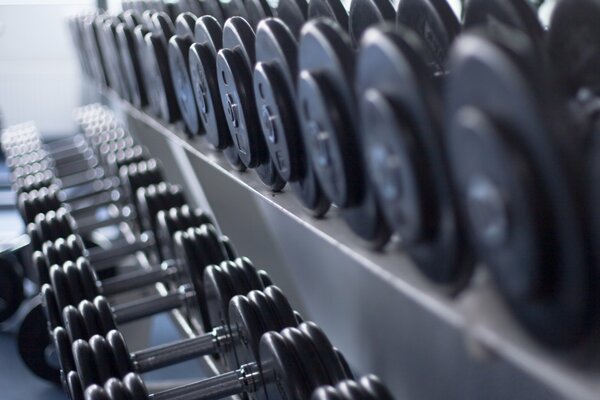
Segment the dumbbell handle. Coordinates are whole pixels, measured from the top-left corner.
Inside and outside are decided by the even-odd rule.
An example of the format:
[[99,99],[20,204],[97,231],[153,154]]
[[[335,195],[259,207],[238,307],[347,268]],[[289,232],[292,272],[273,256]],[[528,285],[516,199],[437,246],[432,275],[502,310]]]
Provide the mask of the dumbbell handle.
[[158,295],[147,297],[125,304],[112,307],[114,318],[117,324],[121,324],[141,319],[163,312],[169,311],[180,307],[185,304],[188,300],[193,298],[196,294],[194,290],[183,289],[166,295]]
[[62,183],[62,188],[69,188],[82,185],[87,183],[94,179],[101,179],[105,177],[105,170],[101,167],[95,167],[92,169],[87,169],[83,172],[71,172],[67,175],[60,175],[59,178]]
[[120,275],[115,277],[109,278],[101,282],[97,282],[99,290],[103,295],[108,296],[119,293],[148,286],[164,280],[168,280],[178,273],[178,269],[174,261],[169,260],[162,263],[161,267],[149,271],[145,269]]
[[155,247],[155,239],[150,235],[142,234],[139,240],[135,242],[120,246],[106,249],[94,248],[88,250],[88,258],[97,271],[106,268],[114,266],[115,259],[116,260],[132,254],[138,251],[143,251]]
[[169,343],[130,353],[130,357],[136,372],[141,373],[147,372],[171,365],[187,361],[201,356],[219,353],[220,346],[224,346],[226,342],[230,341],[230,337],[222,326],[214,329],[209,333],[173,343]]
[[246,392],[255,393],[262,381],[261,373],[256,363],[251,363],[243,366],[237,370],[218,375],[196,382],[186,385],[170,389],[149,395],[149,399],[154,400],[215,400],[224,398]]
[[[73,194],[68,194],[64,192],[64,197],[60,200],[71,202],[87,198],[91,196],[94,196],[104,192],[108,192],[116,189],[120,187],[120,182],[118,178],[114,177],[110,178],[106,178],[99,180],[95,180],[91,182],[86,183],[85,186],[90,186],[90,190],[81,190],[80,192]],[[86,189],[84,186],[82,189]]]

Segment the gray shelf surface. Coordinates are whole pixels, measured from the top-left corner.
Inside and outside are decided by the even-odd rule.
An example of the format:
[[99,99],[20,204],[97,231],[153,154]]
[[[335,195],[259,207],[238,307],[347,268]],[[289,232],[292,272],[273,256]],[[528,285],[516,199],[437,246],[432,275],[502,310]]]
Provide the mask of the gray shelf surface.
[[249,256],[268,271],[306,317],[318,323],[348,358],[352,366],[360,373],[372,372],[378,374],[391,388],[398,399],[556,399],[600,399],[600,365],[594,345],[565,353],[547,350],[526,335],[507,311],[484,268],[480,268],[468,287],[455,296],[427,281],[394,242],[381,252],[373,251],[351,233],[333,208],[324,219],[315,219],[304,210],[291,192],[285,189],[280,193],[270,193],[252,171],[238,172],[233,170],[222,155],[200,137],[189,139],[178,126],[165,124],[108,93],[105,99],[131,131],[164,164],[168,180],[184,185],[193,202],[212,209],[222,230],[232,238],[241,254]]

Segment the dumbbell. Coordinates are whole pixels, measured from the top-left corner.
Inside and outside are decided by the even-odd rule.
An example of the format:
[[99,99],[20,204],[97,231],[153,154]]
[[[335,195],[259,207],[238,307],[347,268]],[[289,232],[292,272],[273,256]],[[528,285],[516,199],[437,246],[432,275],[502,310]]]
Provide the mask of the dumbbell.
[[[81,381],[82,387],[86,387],[94,383],[103,383],[112,377],[123,378],[130,372],[141,373],[147,372],[206,355],[217,355],[225,361],[227,368],[234,369],[241,366],[239,359],[245,360],[249,354],[258,352],[258,344],[261,336],[268,331],[298,326],[296,315],[283,294],[277,287],[271,286],[262,291],[254,290],[247,294],[234,296],[225,308],[225,312],[229,311],[231,322],[214,328],[211,332],[195,337],[161,345],[151,348],[130,353],[122,336],[117,330],[113,330],[104,335],[95,335],[86,340],[77,339],[72,346],[67,331],[60,327],[53,331],[53,339],[56,344],[61,362],[61,369],[67,379],[68,391],[76,391],[78,377]],[[109,365],[102,365],[102,360],[109,360]],[[77,377],[69,373],[77,370]]]
[[[177,259],[177,274],[170,274],[173,291],[167,296],[158,295],[150,298],[146,298],[123,305],[115,306],[114,311],[116,323],[123,323],[139,319],[175,308],[186,307],[193,313],[200,315],[203,322],[208,320],[208,313],[203,302],[203,271],[208,265],[217,264],[228,259],[228,255],[216,232],[212,226],[204,225],[199,228],[192,228],[185,232],[177,232],[176,237],[177,246],[182,254]],[[98,289],[94,282],[71,262],[62,267],[52,268],[50,276],[53,291],[47,288],[43,291],[44,298],[53,296],[56,301],[48,299],[48,315],[58,314],[57,318],[51,317],[51,326],[58,322],[61,311],[63,315],[63,322],[67,325],[67,320],[73,317],[72,313],[76,310],[72,305],[76,305],[83,300],[102,299],[98,296]],[[105,301],[97,307],[100,307],[99,311],[102,321],[113,320],[111,307],[105,308],[109,304]],[[263,284],[259,281],[254,280],[253,285]],[[64,307],[71,305],[69,313]],[[88,300],[87,306],[93,306]],[[204,322],[205,327],[210,322]],[[52,309],[55,302],[57,307]],[[82,263],[78,261],[80,268]]]
[[[165,191],[158,191],[159,195],[151,196],[157,191],[149,191],[147,197],[142,197],[139,202],[138,215],[142,221],[142,232],[136,242],[115,246],[109,249],[93,250],[86,250],[80,237],[74,233],[80,231],[68,213],[59,211],[40,214],[36,217],[36,223],[28,225],[28,232],[31,238],[32,246],[36,251],[41,249],[48,263],[68,261],[63,256],[69,256],[75,259],[80,256],[86,254],[94,266],[101,269],[112,264],[118,259],[131,254],[135,252],[155,247],[160,255],[162,249],[157,245],[157,228],[156,224],[146,220],[153,219],[162,210],[183,205],[185,201],[181,190],[177,187],[165,187]],[[185,221],[193,224],[196,219],[199,224],[205,219],[202,215],[193,214],[194,220]],[[91,226],[96,227],[106,225],[103,221]]]
[[[110,285],[113,289],[103,288],[103,294],[112,293],[119,288],[127,287],[126,281],[134,285],[143,283],[151,279],[152,274],[167,274],[171,271],[175,256],[173,249],[172,238],[177,230],[185,231],[190,228],[214,223],[207,214],[199,210],[191,211],[187,205],[180,206],[172,208],[167,211],[159,210],[157,219],[158,223],[153,235],[153,242],[160,259],[163,263],[159,266],[150,267],[150,271],[146,270],[131,273],[125,276],[113,278]],[[92,262],[95,270],[103,270],[97,263],[99,256],[94,254],[94,250],[86,251],[82,242],[77,235],[59,237],[52,245],[47,244],[33,254],[34,267],[38,272],[40,285],[50,282],[48,272],[53,264],[61,265],[67,261],[75,261],[80,257],[86,254],[96,258],[96,263]],[[235,252],[227,237],[223,236],[219,239],[224,245],[229,256],[235,258]],[[124,255],[129,255],[133,252],[133,248],[129,243],[117,250],[117,259]],[[102,263],[108,265],[115,260],[114,253],[108,257],[109,263]],[[102,250],[96,250],[95,253],[102,253],[101,260],[107,259]],[[46,238],[50,237],[55,238],[61,234],[49,236],[45,234]],[[134,246],[139,249],[138,245]]]
[[[465,283],[473,268],[472,256],[466,243],[466,234],[459,217],[451,185],[449,171],[443,148],[442,113],[439,107],[441,95],[433,80],[447,76],[446,55],[450,46],[460,31],[459,22],[446,1],[408,0],[398,6],[398,27],[387,26],[367,29],[360,44],[357,60],[355,84],[360,113],[359,140],[368,173],[386,221],[402,239],[402,245],[425,275],[434,282],[459,287]],[[372,74],[375,64],[382,73]]]
[[372,375],[368,375],[356,380],[345,380],[338,383],[334,386],[324,386],[317,389],[311,396],[311,400],[392,400],[393,398],[389,391],[377,376]]
[[128,396],[139,399],[165,400],[187,398],[206,398],[217,399],[240,394],[248,394],[257,399],[308,399],[316,388],[326,385],[334,385],[341,381],[351,378],[347,376],[327,336],[314,323],[306,322],[296,327],[285,329],[279,332],[268,332],[260,338],[259,352],[252,361],[235,370],[183,386],[170,389],[154,394],[149,394],[140,376],[131,372],[122,381],[110,378],[102,389],[99,385],[92,385],[85,390],[85,400],[111,400]]
[[[534,43],[535,35],[525,35],[519,30],[490,26],[479,34],[466,34],[457,39],[450,53],[450,73],[446,86],[446,144],[458,199],[474,250],[489,268],[512,313],[528,332],[547,346],[558,347],[574,346],[593,335],[597,328],[597,280],[589,278],[598,273],[596,251],[589,232],[596,228],[594,170],[597,151],[594,118],[587,119],[589,130],[576,123],[567,103],[568,95],[588,86],[594,87],[598,74],[594,72],[598,47],[579,47],[584,37],[598,30],[592,19],[600,13],[597,2],[558,2],[548,36],[548,52],[552,63],[538,53],[544,42]],[[475,75],[480,82],[486,82],[485,88],[478,88],[470,81]],[[493,101],[484,94],[495,92]],[[577,110],[576,101],[569,106]],[[578,109],[584,114],[592,110]]]
[[[155,196],[172,197],[174,202],[177,198],[182,202],[182,194],[180,188],[163,183],[158,164],[153,159],[128,165],[121,168],[119,183],[122,190],[114,193],[110,192],[106,195],[94,195],[88,200],[96,200],[97,202],[74,203],[72,207],[64,207],[60,190],[55,187],[44,188],[19,195],[18,206],[25,223],[35,222],[36,216],[63,208],[76,216],[76,221],[80,221],[79,230],[94,230],[99,222],[94,215],[90,218],[84,218],[89,212],[110,205],[123,198],[122,207],[126,205],[125,201],[129,201],[135,210],[141,226],[141,217],[145,211],[139,209],[141,199],[149,192]],[[130,217],[126,215],[112,218],[112,224],[125,220]],[[133,210],[124,207],[119,214],[125,214]],[[140,193],[137,200],[135,195],[138,190]],[[104,220],[106,224],[111,225],[110,220]]]
[[[84,298],[91,300],[98,295],[109,295],[123,292],[143,287],[160,282],[174,282],[186,275],[185,270],[194,261],[190,259],[183,262],[173,259],[165,260],[158,266],[109,278],[104,281],[100,282],[95,272],[98,268],[93,268],[88,258],[73,253],[59,256],[54,255],[36,263],[41,276],[45,273],[45,279],[40,279],[41,283],[51,283],[56,293],[58,309],[62,309],[68,304],[76,304]],[[227,255],[227,259],[236,255],[226,237],[220,238],[211,224],[203,224],[186,229],[186,240],[195,246],[200,258],[196,261],[202,266],[214,259],[220,259],[221,248]]]
[[303,138],[307,145],[309,157],[318,179],[328,199],[339,207],[343,218],[354,233],[375,248],[381,248],[390,238],[390,230],[383,217],[375,196],[373,186],[366,173],[361,152],[357,126],[356,100],[352,88],[353,74],[355,58],[349,37],[337,23],[328,19],[308,21],[302,29],[298,49],[298,68],[299,72],[297,98]]
[[[363,34],[370,26],[393,23],[396,18],[396,11],[391,1],[387,0],[351,0],[348,19],[348,32],[353,44],[357,47]],[[434,1],[434,3],[441,3],[446,1]]]

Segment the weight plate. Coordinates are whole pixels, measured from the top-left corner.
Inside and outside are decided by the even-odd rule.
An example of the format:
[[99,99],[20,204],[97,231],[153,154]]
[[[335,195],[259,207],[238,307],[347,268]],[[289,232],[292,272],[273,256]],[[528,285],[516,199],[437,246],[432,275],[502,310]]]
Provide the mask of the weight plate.
[[297,328],[284,328],[280,333],[288,343],[289,347],[293,349],[300,366],[304,379],[306,385],[312,390],[323,385],[331,384],[327,371],[309,338],[306,336]]
[[368,375],[360,378],[359,383],[374,399],[388,400],[392,400],[393,397],[385,386],[380,380],[380,379],[373,375]]
[[463,12],[464,16],[463,21],[464,30],[477,26],[486,26],[503,25],[527,34],[534,43],[541,44],[544,34],[544,30],[532,6],[525,0],[467,0],[465,4]]
[[94,355],[90,346],[86,341],[79,339],[74,342],[72,346],[73,356],[77,373],[81,381],[83,387],[88,387],[92,385],[101,383],[98,373],[99,371],[94,359]]
[[151,82],[151,77],[155,70],[150,68],[150,62],[149,58],[151,55],[148,50],[148,46],[146,44],[145,38],[150,32],[146,27],[139,25],[134,29],[133,34],[135,42],[135,55],[139,61],[140,75],[139,83],[141,84],[140,90],[145,93],[146,99],[151,111],[154,115],[158,115],[160,111],[160,105],[156,103],[155,99],[152,94]]
[[46,321],[42,307],[40,303],[35,300],[30,304],[31,308],[25,316],[20,325],[17,334],[17,345],[20,357],[30,371],[42,379],[59,384],[60,380],[59,368],[48,358],[48,349],[51,344],[50,336],[48,333]]
[[255,37],[253,30],[243,18],[234,17],[227,20],[223,29],[223,48],[217,54],[217,74],[222,106],[225,111],[227,123],[232,140],[241,160],[247,168],[255,168],[261,165],[266,159],[266,146],[261,132],[257,113],[253,101],[254,97],[252,84],[251,67],[255,61],[254,41]]
[[231,141],[228,131],[227,124],[221,104],[220,93],[218,87],[216,67],[216,55],[222,44],[222,32],[221,27],[215,18],[211,16],[203,16],[197,20],[195,31],[195,43],[190,47],[189,58],[190,77],[195,99],[198,106],[201,120],[208,142],[221,151],[231,145]]
[[191,84],[190,75],[188,70],[189,66],[189,49],[193,42],[193,36],[188,35],[184,36],[175,35],[169,40],[168,53],[171,76],[178,105],[189,135],[193,136],[200,134],[200,126],[199,117],[193,90]]
[[112,352],[112,357],[114,358],[116,370],[118,377],[123,378],[130,372],[134,372],[134,367],[131,359],[130,354],[124,339],[120,332],[117,330],[112,330],[106,334],[106,339]]
[[129,400],[131,399],[125,386],[121,381],[115,378],[111,378],[104,384],[104,388],[108,396],[112,400]]
[[[359,131],[367,167],[384,214],[388,223],[402,237],[402,243],[421,270],[436,283],[455,285],[465,282],[465,278],[472,269],[464,232],[459,223],[444,156],[440,117],[435,111],[437,94],[431,84],[431,74],[424,62],[424,50],[420,40],[414,33],[401,27],[370,29],[364,34],[357,62],[356,91],[360,98],[360,110],[362,127]],[[379,74],[372,74],[372,68],[378,68]]]
[[315,19],[321,17],[329,18],[335,21],[347,32],[349,28],[349,16],[343,4],[340,0],[310,0],[308,3],[308,12],[307,10],[308,19]]
[[150,31],[159,39],[163,42],[165,49],[170,39],[175,33],[175,27],[172,19],[167,13],[159,11],[160,12],[153,13],[150,18],[151,24],[149,27]]
[[343,354],[338,349],[334,347],[334,351],[340,364],[342,367],[345,374],[348,379],[354,379],[354,376],[351,368],[347,360]]
[[193,40],[194,36],[195,25],[198,18],[195,15],[189,12],[185,12],[178,15],[175,21],[175,35],[182,37],[187,37]]
[[304,399],[310,398],[311,390],[305,382],[300,365],[293,350],[284,338],[279,333],[273,332],[269,332],[262,336],[260,343],[260,358],[262,362],[258,365],[261,370],[261,376],[270,378],[264,383],[264,392],[259,391],[256,395],[258,400],[279,399],[291,398]]
[[71,350],[71,342],[68,335],[67,331],[62,327],[58,327],[53,330],[52,335],[53,344],[57,354],[60,368],[63,374],[67,374],[71,371],[75,370],[74,362]]
[[264,288],[262,281],[256,269],[253,265],[251,261],[246,257],[241,257],[236,259],[232,259],[240,270],[242,270],[247,281],[249,286],[249,290],[263,290]]
[[268,331],[265,326],[254,305],[246,296],[238,295],[231,299],[228,309],[228,313],[232,335],[235,339],[233,343],[233,351],[228,352],[224,357],[229,367],[233,365],[239,366],[259,360],[259,356],[258,347],[263,333]]
[[132,400],[147,400],[149,396],[147,392],[146,388],[140,376],[134,373],[130,373],[123,379],[123,383],[124,383]]
[[267,153],[267,160],[256,167],[256,172],[260,180],[268,187],[270,191],[275,192],[279,192],[284,188],[286,183],[283,179],[279,174],[273,162]]
[[421,37],[426,56],[424,61],[433,73],[441,74],[446,70],[445,65],[449,49],[456,36],[460,33],[460,23],[446,0],[403,0],[398,4],[396,22],[400,25],[411,29]]
[[277,286],[269,286],[263,291],[271,306],[271,310],[277,317],[280,323],[281,329],[288,327],[293,327],[298,325],[294,312],[294,311],[282,291]]
[[576,94],[578,90],[584,87],[595,89],[600,85],[600,49],[596,48],[596,42],[592,39],[600,36],[600,28],[597,23],[597,19],[600,15],[600,2],[593,0],[572,1],[557,1],[551,19],[545,46],[553,67],[557,73],[560,84],[564,86],[568,94],[572,96]]
[[103,326],[102,321],[99,317],[95,304],[88,300],[85,300],[79,303],[78,308],[80,314],[83,320],[87,334],[87,336],[82,339],[88,339],[94,335],[103,335],[107,333]]
[[104,333],[117,329],[115,320],[112,311],[112,309],[106,298],[102,296],[97,296],[93,302],[96,309],[96,317],[99,323],[100,331]]
[[53,265],[50,270],[50,280],[55,296],[57,305],[60,310],[64,309],[68,305],[78,304],[74,303],[69,289],[69,284],[65,273],[62,268],[57,265]]
[[264,287],[267,287],[273,285],[273,283],[270,277],[267,272],[263,270],[259,270],[258,273],[259,276],[262,282]]
[[49,332],[55,328],[62,325],[61,312],[56,302],[56,298],[53,290],[50,284],[44,284],[41,288],[40,294],[42,307],[48,327]]
[[294,181],[298,180],[300,158],[295,155],[300,153],[301,140],[295,108],[295,85],[294,78],[297,74],[296,43],[292,33],[282,21],[277,19],[268,19],[259,24],[256,35],[256,65],[254,71],[254,92],[263,134],[269,151],[274,164],[282,178],[287,181]]
[[340,362],[334,349],[328,338],[322,330],[315,324],[311,322],[306,322],[299,325],[299,328],[310,340],[321,360],[328,374],[330,383],[335,383],[348,378],[343,367]]
[[219,4],[223,14],[225,20],[226,20],[232,17],[239,17],[243,18],[247,20],[248,18],[248,13],[246,9],[244,0],[219,0]]
[[369,27],[385,21],[394,21],[396,17],[396,13],[392,4],[389,0],[352,0],[350,6],[349,14],[348,31],[353,43],[358,44],[363,34],[367,29]]
[[265,0],[243,0],[244,4],[247,14],[245,18],[249,23],[254,30],[256,30],[260,21],[267,18],[272,16],[271,9],[267,5]]
[[[539,84],[544,76],[531,76],[533,72],[515,60],[523,50],[528,57],[536,52],[521,37],[516,48],[508,42],[500,46],[501,37],[496,37],[495,42],[473,35],[463,35],[451,52],[451,75],[448,82],[446,99],[449,131],[447,141],[455,182],[473,240],[480,256],[491,269],[512,311],[529,331],[547,345],[566,346],[576,343],[589,331],[595,304],[589,283],[592,270],[586,254],[581,212],[576,194],[582,189],[576,188],[574,140],[560,138],[563,119],[556,95],[549,90],[550,85]],[[480,161],[470,166],[464,156],[482,148],[494,153],[495,159],[485,161],[483,170],[472,170],[480,167]],[[471,107],[479,110],[492,124],[488,126],[477,121],[473,114],[465,115]],[[526,220],[518,217],[533,203],[532,212]],[[511,99],[507,101],[492,101],[485,93],[495,92],[494,99]],[[513,190],[499,197],[496,192],[501,188]],[[477,232],[494,233],[484,237],[476,237]],[[486,82],[484,92],[475,82]],[[515,172],[515,160],[521,160],[520,168]],[[533,185],[522,178],[528,174]],[[492,169],[490,162],[503,170]],[[521,267],[514,271],[514,261]],[[506,229],[502,226],[504,218],[507,222]]]
[[210,16],[216,19],[216,20],[221,26],[225,22],[226,18],[224,15],[218,0],[199,0],[204,11],[202,17],[206,16]]
[[154,104],[158,106],[159,116],[167,122],[173,122],[177,120],[179,116],[173,85],[169,71],[168,58],[166,47],[161,38],[154,33],[148,33],[145,37],[148,55],[146,61],[148,64],[148,71],[149,73],[147,83],[150,90],[149,95],[153,97]]
[[92,267],[87,259],[83,257],[79,257],[76,262],[76,267],[78,270],[82,285],[84,298],[88,299],[92,299],[99,295],[99,290],[97,284],[100,281]]
[[227,326],[227,307],[231,298],[236,294],[233,287],[230,276],[219,266],[215,265],[210,265],[205,269],[203,278],[204,284],[204,288],[203,293],[205,297],[199,301],[205,302],[209,317],[209,322],[208,327]]
[[106,382],[112,377],[117,374],[117,372],[111,349],[103,336],[95,335],[90,338],[89,343],[97,369],[100,384],[101,383]]
[[69,400],[84,400],[85,398],[83,388],[80,380],[76,371],[73,370],[68,373],[66,377],[66,387],[65,391],[67,392],[67,396]]
[[147,103],[145,88],[143,83],[142,70],[140,63],[142,59],[138,58],[137,44],[139,45],[135,38],[134,33],[135,27],[131,27],[124,23],[120,23],[116,29],[117,40],[123,67],[123,72],[129,95],[129,98],[134,106],[138,108],[144,107]]
[[306,22],[308,5],[305,0],[265,0],[266,5],[268,5],[268,8],[272,17],[282,20],[289,29],[293,33],[294,37],[298,37],[302,28],[303,23]]
[[298,83],[299,106],[303,133],[315,172],[328,198],[343,209],[342,216],[353,231],[376,248],[382,247],[388,240],[390,233],[387,224],[383,221],[370,184],[366,179],[357,134],[355,130],[356,107],[354,95],[348,83],[353,81],[354,59],[351,45],[347,36],[335,22],[323,19],[308,22],[304,27],[299,46],[299,68],[301,72]]

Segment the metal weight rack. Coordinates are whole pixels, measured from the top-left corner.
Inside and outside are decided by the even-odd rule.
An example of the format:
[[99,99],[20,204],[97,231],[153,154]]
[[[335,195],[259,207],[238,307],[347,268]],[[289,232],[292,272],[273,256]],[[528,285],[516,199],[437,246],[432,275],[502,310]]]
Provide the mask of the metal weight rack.
[[[162,161],[168,180],[184,186],[195,206],[211,209],[222,230],[230,236],[240,252],[265,269],[289,296],[292,303],[305,317],[320,324],[358,372],[377,373],[399,399],[600,399],[600,362],[597,350],[583,349],[565,354],[547,350],[526,335],[509,314],[483,269],[459,295],[454,296],[445,289],[433,285],[420,275],[413,263],[392,243],[382,252],[372,251],[351,233],[333,209],[321,220],[311,217],[289,191],[270,193],[253,173],[233,171],[220,153],[212,149],[202,138],[189,139],[178,126],[164,124],[106,91],[103,99],[135,137]],[[193,334],[192,328],[174,314],[185,335]]]

